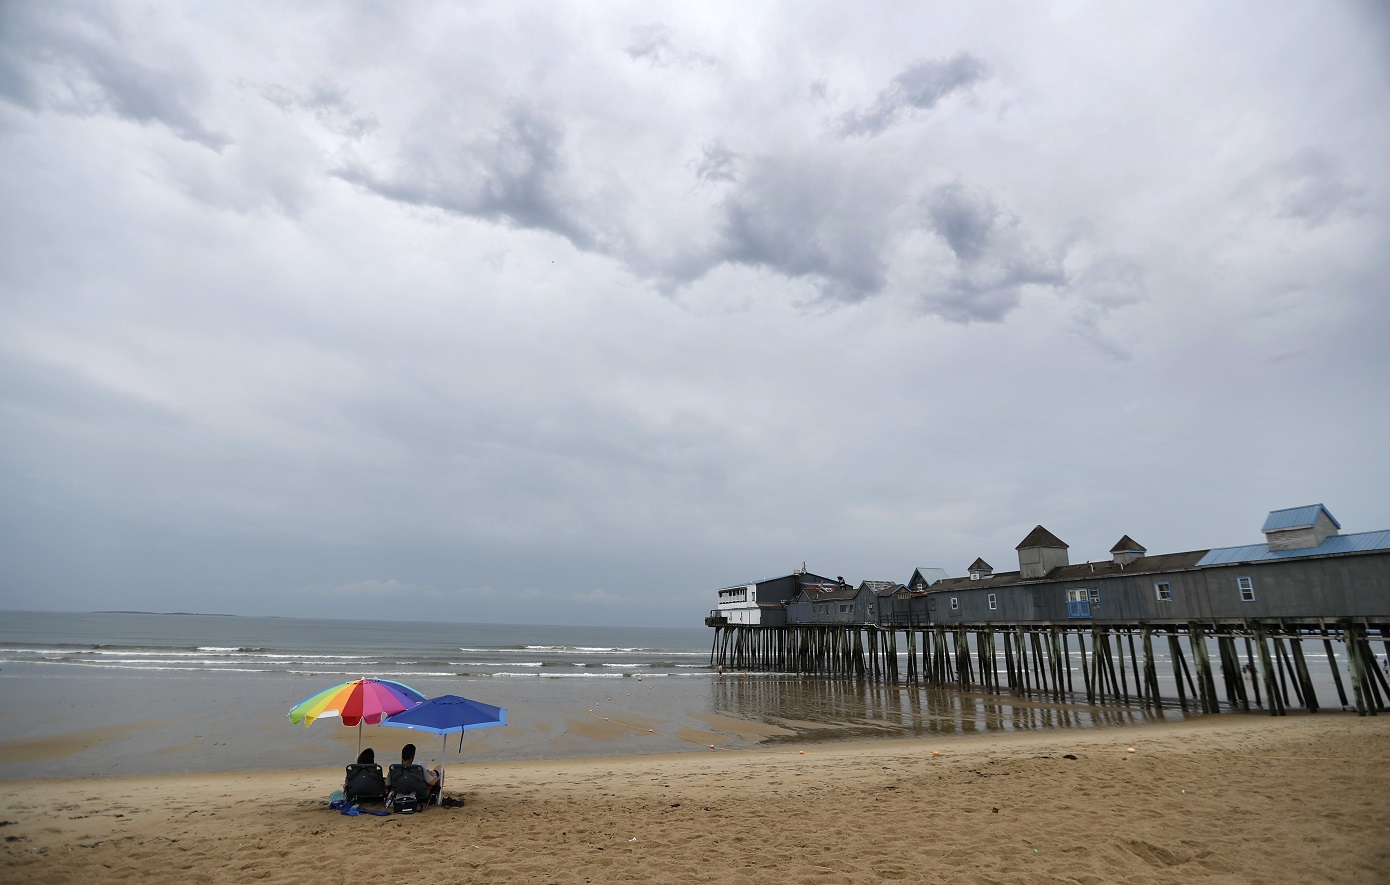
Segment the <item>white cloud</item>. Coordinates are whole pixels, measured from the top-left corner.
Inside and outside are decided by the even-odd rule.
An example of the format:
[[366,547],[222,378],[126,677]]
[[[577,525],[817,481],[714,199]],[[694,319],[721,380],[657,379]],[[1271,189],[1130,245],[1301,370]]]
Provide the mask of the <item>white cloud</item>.
[[519,603],[554,619],[698,623],[710,587],[799,565],[849,577],[902,578],[924,562],[959,571],[979,554],[1003,568],[1021,535],[1038,522],[1098,557],[1125,531],[1158,552],[1251,538],[1265,509],[1323,500],[1349,528],[1384,528],[1385,483],[1366,475],[1390,429],[1375,403],[1390,374],[1384,345],[1390,87],[1380,41],[1355,7],[1316,11],[1251,4],[1154,12],[1144,7],[906,9],[895,22],[833,8],[773,7],[754,21],[736,7],[566,7],[430,4],[399,8],[52,5],[12,12],[0,48],[0,195],[0,607],[191,608],[313,614],[328,600],[393,600],[442,618],[511,620]]

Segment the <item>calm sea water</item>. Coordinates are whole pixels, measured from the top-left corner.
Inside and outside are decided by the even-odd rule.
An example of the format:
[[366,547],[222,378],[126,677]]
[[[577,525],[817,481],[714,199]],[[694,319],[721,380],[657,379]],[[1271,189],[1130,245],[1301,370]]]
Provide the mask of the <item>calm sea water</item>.
[[458,694],[508,708],[508,726],[470,732],[462,742],[431,744],[431,755],[451,760],[519,760],[751,748],[762,743],[1120,725],[1195,714],[1170,709],[1157,714],[1132,706],[1080,704],[918,687],[875,685],[773,674],[720,674],[708,666],[711,630],[699,629],[456,624],[128,613],[63,613],[9,612],[0,616],[0,778],[335,766],[355,757],[358,742],[392,755],[413,733],[384,727],[344,728],[337,719],[323,719],[307,729],[287,722],[290,707],[322,689],[363,675],[401,680],[427,695]]

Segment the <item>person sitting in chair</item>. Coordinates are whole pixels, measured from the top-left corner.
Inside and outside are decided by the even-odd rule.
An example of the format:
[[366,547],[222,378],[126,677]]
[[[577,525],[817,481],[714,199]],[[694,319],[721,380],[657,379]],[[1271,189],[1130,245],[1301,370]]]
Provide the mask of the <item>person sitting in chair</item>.
[[344,785],[344,794],[349,801],[358,802],[364,799],[372,799],[381,800],[385,794],[385,785],[380,767],[375,762],[372,747],[361,751],[356,763],[347,767]]
[[438,771],[427,771],[421,766],[415,763],[416,748],[414,744],[407,744],[402,748],[401,763],[392,765],[389,770],[386,781],[388,789],[397,795],[409,793],[415,794],[421,806],[438,802],[440,776]]

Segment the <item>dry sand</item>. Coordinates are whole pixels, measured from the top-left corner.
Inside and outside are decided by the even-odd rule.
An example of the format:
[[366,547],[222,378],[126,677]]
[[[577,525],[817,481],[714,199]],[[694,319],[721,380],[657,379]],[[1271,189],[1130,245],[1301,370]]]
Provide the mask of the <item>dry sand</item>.
[[869,883],[887,879],[914,882],[1390,882],[1390,718],[1329,714],[1280,718],[1226,714],[1173,724],[923,741],[879,741],[675,755],[452,766],[448,793],[466,798],[466,806],[405,817],[343,816],[325,807],[341,773],[329,770],[7,782],[0,794],[5,882],[418,882]]

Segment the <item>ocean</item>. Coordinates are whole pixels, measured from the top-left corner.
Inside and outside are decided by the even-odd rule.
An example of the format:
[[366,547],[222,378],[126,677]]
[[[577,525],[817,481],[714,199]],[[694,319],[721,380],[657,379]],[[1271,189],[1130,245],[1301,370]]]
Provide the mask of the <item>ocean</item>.
[[[360,734],[329,717],[307,728],[290,724],[285,714],[293,705],[322,689],[363,675],[401,681],[429,696],[456,694],[508,708],[508,726],[478,730],[447,743],[419,734],[422,756],[468,761],[587,757],[750,748],[769,743],[1115,725],[1194,714],[1114,705],[1100,707],[922,687],[872,685],[781,674],[719,673],[709,666],[709,629],[428,623],[113,612],[91,613],[0,612],[0,779],[70,775],[138,774],[327,767],[353,761]],[[390,759],[414,732],[364,725],[360,741]]]

